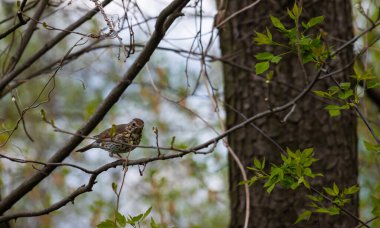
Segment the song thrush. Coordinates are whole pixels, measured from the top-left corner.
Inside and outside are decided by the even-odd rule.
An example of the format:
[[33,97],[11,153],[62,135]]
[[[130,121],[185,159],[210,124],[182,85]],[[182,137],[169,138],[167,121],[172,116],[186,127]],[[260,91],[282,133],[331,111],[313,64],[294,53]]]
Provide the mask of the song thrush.
[[90,149],[95,148],[99,148],[105,150],[109,152],[111,157],[115,154],[120,157],[119,153],[128,153],[132,151],[140,142],[144,125],[144,121],[140,119],[136,118],[127,124],[123,124],[117,125],[115,127],[107,129],[95,136],[96,141],[92,143],[77,150],[77,152],[84,152]]

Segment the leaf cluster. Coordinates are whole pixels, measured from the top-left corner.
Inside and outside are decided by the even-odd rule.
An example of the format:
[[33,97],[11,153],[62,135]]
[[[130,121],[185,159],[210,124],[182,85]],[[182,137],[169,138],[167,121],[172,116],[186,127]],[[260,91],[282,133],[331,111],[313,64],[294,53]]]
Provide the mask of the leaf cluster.
[[[128,215],[127,217],[118,212],[116,212],[116,223],[111,219],[107,219],[101,222],[96,226],[99,228],[118,228],[125,227],[129,225],[135,228],[135,227],[139,227],[141,222],[143,222],[151,212],[152,208],[153,207],[149,207],[145,212],[135,216]],[[151,228],[157,228],[159,227],[155,222],[153,218],[151,218],[150,225]]]
[[370,70],[362,71],[356,66],[354,69],[355,73],[352,77],[357,82],[353,85],[349,82],[343,82],[335,86],[332,86],[327,89],[327,91],[322,91],[318,90],[312,91],[318,96],[327,99],[334,102],[336,104],[329,104],[324,108],[329,112],[330,116],[335,117],[341,115],[341,110],[347,110],[353,107],[359,103],[359,96],[356,91],[358,86],[361,85],[366,89],[371,89],[379,86],[380,84],[375,80],[376,78]]
[[309,205],[311,209],[310,210],[306,210],[298,216],[298,218],[295,223],[298,223],[304,220],[309,220],[309,219],[313,213],[322,213],[330,215],[336,215],[340,214],[341,208],[345,205],[351,201],[348,197],[358,192],[359,191],[359,187],[355,185],[344,189],[340,190],[338,186],[334,183],[332,187],[323,187],[324,191],[328,196],[332,198],[329,206],[325,206],[326,204],[326,198],[321,195],[316,196],[312,195],[307,195],[308,199],[311,201]]
[[[344,83],[341,83],[337,86],[332,86],[327,89],[327,91],[323,91],[317,90],[313,91],[317,96],[328,99],[334,101],[339,104],[330,104],[325,107],[326,110],[328,110],[330,116],[333,117],[340,116],[341,114],[341,110],[346,110],[358,103],[358,97],[354,92],[354,91],[351,86],[351,83],[347,82],[342,82]],[[350,98],[355,98],[353,99]]]
[[287,148],[287,156],[281,155],[283,163],[279,166],[272,164],[271,165],[269,174],[264,171],[265,165],[265,159],[261,162],[255,158],[253,162],[254,166],[252,167],[248,167],[248,169],[254,171],[255,175],[251,179],[247,181],[241,183],[247,183],[250,185],[254,184],[257,180],[264,180],[265,182],[264,186],[269,194],[274,188],[277,184],[281,184],[283,187],[293,189],[293,190],[297,188],[302,184],[307,188],[311,188],[307,178],[314,178],[317,176],[322,176],[322,174],[317,174],[313,173],[310,166],[319,159],[314,158],[313,148],[309,148],[302,150],[304,151],[298,150],[294,152]]
[[[295,3],[292,9],[293,10],[287,9],[288,15],[294,24],[294,27],[288,28],[282,23],[280,19],[270,14],[270,19],[274,27],[281,33],[283,37],[287,39],[286,43],[277,42],[273,40],[273,36],[270,30],[266,27],[266,33],[255,32],[254,42],[259,45],[264,45],[279,46],[285,48],[286,51],[277,55],[269,52],[262,52],[255,55],[255,57],[258,61],[255,65],[255,71],[257,75],[262,74],[268,70],[271,64],[278,64],[284,55],[291,53],[295,53],[301,57],[303,65],[310,62],[314,62],[317,66],[322,64],[329,55],[331,50],[321,41],[321,33],[315,34],[310,33],[310,29],[323,22],[325,17],[321,16],[312,18],[306,22],[300,22],[300,18],[302,11],[302,7],[300,7]],[[271,79],[273,72],[271,71],[266,75],[267,81]],[[300,28],[300,24],[302,25],[302,29]]]

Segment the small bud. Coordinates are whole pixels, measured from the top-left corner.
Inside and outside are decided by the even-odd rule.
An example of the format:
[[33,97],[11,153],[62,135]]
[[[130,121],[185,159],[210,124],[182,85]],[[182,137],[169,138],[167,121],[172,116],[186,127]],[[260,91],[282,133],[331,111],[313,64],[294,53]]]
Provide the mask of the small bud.
[[115,194],[117,194],[117,187],[118,187],[117,183],[113,182],[112,183],[112,188]]
[[42,120],[46,122],[47,121],[46,116],[45,110],[43,109],[41,109],[40,113],[41,111],[41,114]]
[[153,127],[152,129],[155,134],[158,134],[158,128],[157,127]]
[[110,135],[112,139],[116,134],[116,126],[117,125],[113,124],[110,130]]
[[173,135],[171,142],[171,147],[173,148],[175,141],[176,137],[174,136]]

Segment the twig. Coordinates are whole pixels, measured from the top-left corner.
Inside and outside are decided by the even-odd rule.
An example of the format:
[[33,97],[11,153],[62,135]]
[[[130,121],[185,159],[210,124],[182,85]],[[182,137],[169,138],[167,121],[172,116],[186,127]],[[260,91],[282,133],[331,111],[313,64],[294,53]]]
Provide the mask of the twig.
[[360,110],[356,104],[352,107],[354,107],[354,109],[358,114],[363,121],[373,137],[378,145],[380,145],[380,140],[371,126],[367,119]]
[[232,14],[228,17],[216,25],[215,27],[219,28],[220,27],[230,20],[236,16],[249,9],[253,7],[261,1],[262,0],[258,0],[245,7]]
[[12,96],[12,100],[14,103],[16,107],[18,113],[22,122],[23,128],[26,135],[32,143],[33,142],[34,142],[33,138],[30,135],[27,130],[26,125],[22,112],[18,103],[15,97],[16,96]]
[[282,122],[283,123],[285,123],[287,120],[291,115],[294,111],[296,107],[296,103],[295,105],[294,103],[291,109],[286,115],[283,119]]
[[[56,36],[52,39],[44,44],[44,45],[40,50],[36,51],[34,55],[29,58],[20,66],[2,77],[0,81],[0,94],[8,84],[21,73],[27,69],[42,56],[57,44],[68,35],[71,33],[69,32],[63,31]],[[65,30],[69,31],[73,31],[84,23],[89,20],[98,12],[97,8],[91,10],[75,22],[67,27]],[[101,3],[103,7],[109,4],[112,0],[106,0]]]
[[[22,35],[21,43],[19,44],[14,56],[11,59],[6,70],[6,72],[10,72],[14,69],[21,58],[34,33],[36,29],[37,24],[35,21],[31,21],[28,26],[23,36]],[[43,1],[39,1],[38,6],[35,13],[34,13],[33,17],[39,20],[48,4],[49,0],[41,0]],[[25,6],[26,2],[22,2],[20,8],[17,13],[20,23],[26,23],[23,18],[22,11]]]
[[[93,174],[93,172],[80,166],[74,164],[66,163],[47,163],[39,161],[16,158],[4,155],[5,154],[0,154],[0,158],[6,159],[13,162],[19,163],[23,163],[28,164],[26,163],[42,165],[46,167],[49,166],[58,166],[56,167],[62,166],[66,166],[75,168],[80,170],[84,172],[89,174]],[[41,171],[40,169],[39,171]]]
[[120,197],[122,189],[124,185],[126,173],[127,173],[128,169],[126,166],[124,169],[121,185],[120,188],[118,192],[115,191],[116,196],[117,198],[115,211],[114,222],[114,228],[116,228],[117,224],[116,222],[117,218],[117,213],[119,213],[119,209]]
[[[77,131],[78,134],[83,135],[88,135],[104,117],[111,108],[119,99],[119,98],[129,86],[143,67],[149,60],[151,56],[164,36],[166,31],[164,28],[166,28],[174,21],[172,16],[170,21],[166,19],[173,13],[177,15],[190,0],[175,0],[164,9],[160,14],[157,19],[155,27],[156,28],[145,47],[128,70],[99,106],[86,124]],[[48,166],[42,170],[47,174],[36,173],[23,182],[0,201],[0,214],[2,214],[9,209],[37,185],[41,181],[47,177],[57,166]],[[67,157],[83,139],[80,137],[74,136],[66,142],[49,160],[50,163],[59,163]],[[27,68],[20,67],[19,69],[3,78],[0,82],[0,91],[2,91],[9,81],[13,79],[19,73],[25,70]],[[45,53],[49,48],[45,51],[41,50],[31,58],[31,60],[24,62],[27,63],[33,60],[32,62],[39,58],[41,53]],[[96,10],[92,10],[87,15],[90,19],[96,12]],[[44,47],[54,46],[55,42],[51,43],[51,42]],[[107,5],[111,0],[107,0],[102,3]],[[63,37],[54,39],[52,40],[56,41],[56,39],[60,40],[67,34],[63,34]],[[86,20],[87,18],[80,22],[78,26]],[[73,23],[76,25],[79,23]]]
[[155,134],[156,139],[156,143],[158,155],[157,154],[158,158],[161,154],[160,147],[159,149],[158,134],[158,128],[157,127],[153,127],[153,131]]
[[[368,224],[375,220],[379,218],[380,217],[377,216],[373,217],[373,218],[366,221],[365,223]],[[359,225],[354,228],[359,228],[363,227],[362,223],[361,225],[360,223]]]
[[[96,184],[96,179],[98,175],[106,171],[111,168],[115,168],[119,166],[130,166],[141,165],[145,166],[149,163],[155,161],[162,160],[166,160],[183,157],[185,155],[183,153],[179,153],[175,154],[163,154],[159,157],[155,156],[133,160],[129,160],[127,165],[125,162],[125,159],[120,159],[102,166],[94,171],[87,171],[92,174],[87,184],[80,187],[68,196],[47,208],[43,209],[39,211],[27,212],[23,212],[11,214],[0,216],[0,222],[8,221],[14,219],[25,217],[34,217],[43,215],[48,214],[53,211],[55,211],[61,208],[70,202],[74,203],[75,198],[80,195],[88,192],[92,191],[92,187]],[[46,172],[40,175],[48,175]]]
[[340,206],[327,196],[323,194],[323,193],[319,191],[315,188],[311,186],[310,189],[314,192],[321,196],[325,199],[327,200],[336,206],[346,214],[355,220],[360,223],[364,226],[370,228],[366,223],[361,220],[356,216],[349,211],[345,209],[346,208]]

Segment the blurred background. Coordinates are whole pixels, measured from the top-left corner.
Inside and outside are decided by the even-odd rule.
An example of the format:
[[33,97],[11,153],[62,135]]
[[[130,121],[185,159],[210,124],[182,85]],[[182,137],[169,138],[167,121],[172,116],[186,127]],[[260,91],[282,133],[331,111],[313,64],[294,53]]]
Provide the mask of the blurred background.
[[[135,0],[131,1],[114,1],[104,8],[107,17],[113,21],[120,37],[127,43],[133,38],[135,52],[127,58],[117,39],[92,39],[81,35],[109,31],[103,15],[98,14],[76,30],[79,34],[71,34],[43,56],[26,71],[22,73],[16,89],[11,93],[1,94],[0,107],[0,143],[8,142],[0,148],[0,152],[9,156],[32,160],[46,161],[71,135],[55,132],[52,126],[43,121],[41,110],[45,111],[47,120],[53,119],[56,126],[68,132],[75,132],[90,116],[131,65],[154,30],[154,24],[158,13],[171,2],[164,0],[151,1]],[[213,29],[214,17],[217,11],[215,1],[192,1],[184,11],[185,15],[176,20],[144,69],[91,135],[95,135],[115,124],[127,123],[134,118],[141,118],[146,122],[141,145],[156,146],[156,139],[152,128],[157,126],[159,133],[159,145],[169,146],[174,136],[177,148],[186,148],[200,144],[215,136],[215,131],[222,132],[224,118],[222,64],[217,60],[220,54],[217,31]],[[120,199],[120,213],[127,215],[137,215],[152,207],[151,217],[158,223],[172,227],[227,227],[229,219],[228,174],[227,152],[220,142],[214,152],[207,155],[188,155],[180,158],[149,163],[140,176],[141,167],[129,167]],[[113,182],[120,186],[123,175],[122,167],[118,167],[100,175],[92,192],[79,196],[74,203],[48,215],[17,220],[14,227],[94,227],[101,221],[113,217],[117,198],[112,189]],[[56,170],[21,201],[10,211],[31,211],[44,208],[63,198],[88,181],[89,175],[69,167],[63,167]],[[20,62],[32,55],[60,32],[50,27],[63,29],[95,7],[92,1],[58,1],[52,1],[41,19],[45,24],[39,24]],[[373,140],[362,122],[358,121],[360,168],[360,212],[364,220],[372,218],[372,210],[378,203],[373,196],[379,194],[380,166],[378,155],[365,149],[364,142]],[[0,163],[0,192],[2,196],[6,195],[39,167],[28,164],[21,164],[2,159]],[[105,151],[93,149],[85,153],[73,153],[65,162],[76,164],[91,170],[114,160]],[[4,31],[17,20],[14,16],[18,9],[16,1],[0,1],[0,31]],[[8,36],[0,41],[0,70],[4,71],[9,59],[8,53],[16,48],[15,43],[20,42],[18,36]],[[14,127],[20,116],[11,96],[16,99],[22,110],[37,100],[38,107],[29,109],[24,117],[27,130],[34,141],[28,140],[21,124],[9,140],[6,131]],[[362,108],[372,121],[375,131],[379,130],[379,107],[362,95]],[[365,56],[365,66],[370,66],[375,75],[379,75],[380,65],[376,64],[380,59],[379,44],[374,44]],[[363,0],[361,4],[364,10],[375,17],[379,14],[379,1]],[[356,34],[368,25],[362,14],[354,7],[354,24]],[[138,148],[132,152],[129,158],[133,159],[156,155],[157,150]],[[58,73],[52,74],[72,47],[70,55],[88,47],[86,53],[73,57],[73,61],[64,61]],[[374,30],[355,43],[355,49],[359,50],[367,45],[369,40],[379,32]],[[207,49],[208,56],[203,66],[201,53]],[[217,97],[218,101],[212,100],[210,93]],[[28,7],[37,2],[28,0]],[[85,140],[81,145],[87,144],[92,140]]]

